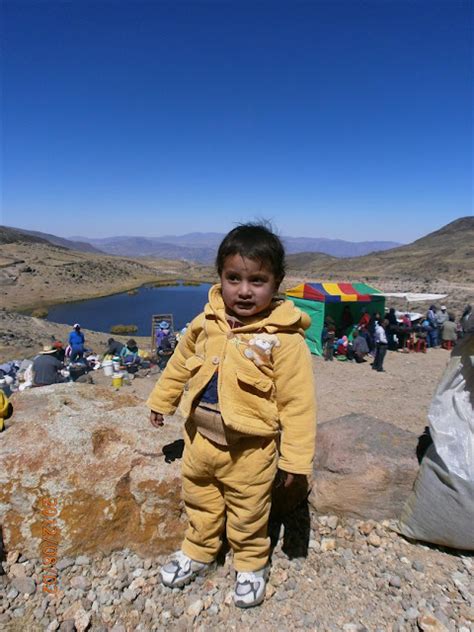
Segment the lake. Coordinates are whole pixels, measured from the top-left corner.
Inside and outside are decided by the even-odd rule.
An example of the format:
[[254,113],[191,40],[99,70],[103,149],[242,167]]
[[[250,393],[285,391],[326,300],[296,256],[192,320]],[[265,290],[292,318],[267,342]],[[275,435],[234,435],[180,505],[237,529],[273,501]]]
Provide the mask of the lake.
[[70,324],[79,323],[82,328],[109,333],[111,326],[122,324],[132,324],[138,326],[137,336],[149,336],[151,332],[151,320],[153,314],[169,313],[173,314],[175,329],[179,330],[201,312],[207,300],[210,284],[204,283],[198,286],[142,287],[137,290],[137,294],[130,295],[126,292],[105,297],[57,305],[50,308],[46,320],[53,322]]

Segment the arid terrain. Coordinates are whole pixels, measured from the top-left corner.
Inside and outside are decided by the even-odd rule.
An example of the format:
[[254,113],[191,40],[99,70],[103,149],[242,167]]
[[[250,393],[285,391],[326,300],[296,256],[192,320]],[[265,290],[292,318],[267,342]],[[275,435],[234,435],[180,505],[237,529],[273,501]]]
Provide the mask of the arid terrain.
[[[156,283],[179,279],[215,282],[217,278],[213,268],[185,261],[172,261],[149,258],[134,259],[68,249],[39,238],[22,234],[10,229],[0,228],[0,242],[2,246],[0,257],[0,305],[10,315],[0,313],[0,361],[34,356],[40,346],[49,342],[52,334],[58,339],[66,339],[69,328],[37,319],[30,321],[14,315],[20,312],[34,315],[36,310],[43,311],[55,304],[117,293],[132,289],[146,283]],[[463,218],[410,245],[370,255],[348,259],[340,259],[312,253],[289,256],[287,275],[282,285],[283,290],[305,281],[365,281],[386,292],[426,292],[447,295],[442,301],[458,319],[465,305],[474,302],[474,275],[471,263],[474,258],[474,218]],[[431,302],[413,303],[409,305],[402,299],[387,299],[387,305],[398,309],[425,312]],[[106,334],[88,332],[88,339],[98,352],[107,339]],[[144,340],[140,343],[145,346],[149,343]]]

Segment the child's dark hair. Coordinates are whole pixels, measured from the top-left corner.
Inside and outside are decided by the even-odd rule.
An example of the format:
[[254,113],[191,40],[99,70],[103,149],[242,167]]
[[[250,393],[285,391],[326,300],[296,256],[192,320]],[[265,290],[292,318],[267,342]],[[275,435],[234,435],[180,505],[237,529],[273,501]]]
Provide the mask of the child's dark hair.
[[259,223],[248,223],[239,225],[228,233],[220,244],[216,259],[216,266],[218,274],[221,275],[226,258],[230,256],[237,255],[250,259],[264,263],[269,265],[278,283],[282,281],[285,275],[285,252],[284,247],[279,237],[272,232],[266,225]]

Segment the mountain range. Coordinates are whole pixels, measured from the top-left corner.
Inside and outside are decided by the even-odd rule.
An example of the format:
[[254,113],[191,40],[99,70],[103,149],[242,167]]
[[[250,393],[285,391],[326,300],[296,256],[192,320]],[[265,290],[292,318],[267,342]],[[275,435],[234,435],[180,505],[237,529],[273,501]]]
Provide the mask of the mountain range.
[[[474,215],[460,218],[410,244],[388,248],[393,242],[351,242],[319,238],[283,237],[288,255],[288,269],[309,276],[336,276],[340,278],[370,273],[412,275],[428,278],[432,276],[451,278],[459,276],[461,281],[474,275],[474,267],[470,264],[474,259]],[[203,265],[213,264],[217,247],[224,235],[217,233],[189,233],[181,236],[145,237],[117,237],[94,239],[79,236],[66,239],[50,234],[2,226],[0,230],[0,243],[5,244],[21,241],[51,244],[57,247],[85,253],[98,254],[104,253],[124,257],[188,261]],[[367,254],[363,252],[371,249],[379,249]],[[349,257],[347,253],[356,251],[356,255]]]
[[[160,237],[129,237],[121,236],[98,239],[81,236],[70,237],[76,242],[85,242],[98,249],[109,254],[138,257],[144,256],[193,261],[197,263],[210,264],[214,261],[218,245],[222,241],[224,234],[211,232],[207,233],[198,233],[194,232],[179,236],[173,235],[168,235]],[[312,252],[319,252],[338,257],[348,257],[365,255],[371,252],[389,249],[401,245],[397,242],[385,241],[352,242],[336,239],[282,236],[287,253]]]

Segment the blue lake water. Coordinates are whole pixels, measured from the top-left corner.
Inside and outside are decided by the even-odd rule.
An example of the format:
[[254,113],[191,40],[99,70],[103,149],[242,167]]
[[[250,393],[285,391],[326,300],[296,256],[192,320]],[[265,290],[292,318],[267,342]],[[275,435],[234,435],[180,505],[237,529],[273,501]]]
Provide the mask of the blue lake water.
[[105,332],[109,332],[112,325],[127,324],[133,324],[138,327],[137,336],[149,336],[151,332],[151,322],[153,314],[169,313],[173,314],[175,329],[180,329],[201,311],[207,301],[210,284],[203,284],[198,286],[148,287],[141,287],[135,295],[125,293],[99,298],[59,305],[49,308],[47,320],[59,323],[66,323],[72,326],[76,322],[80,324],[82,328]]

